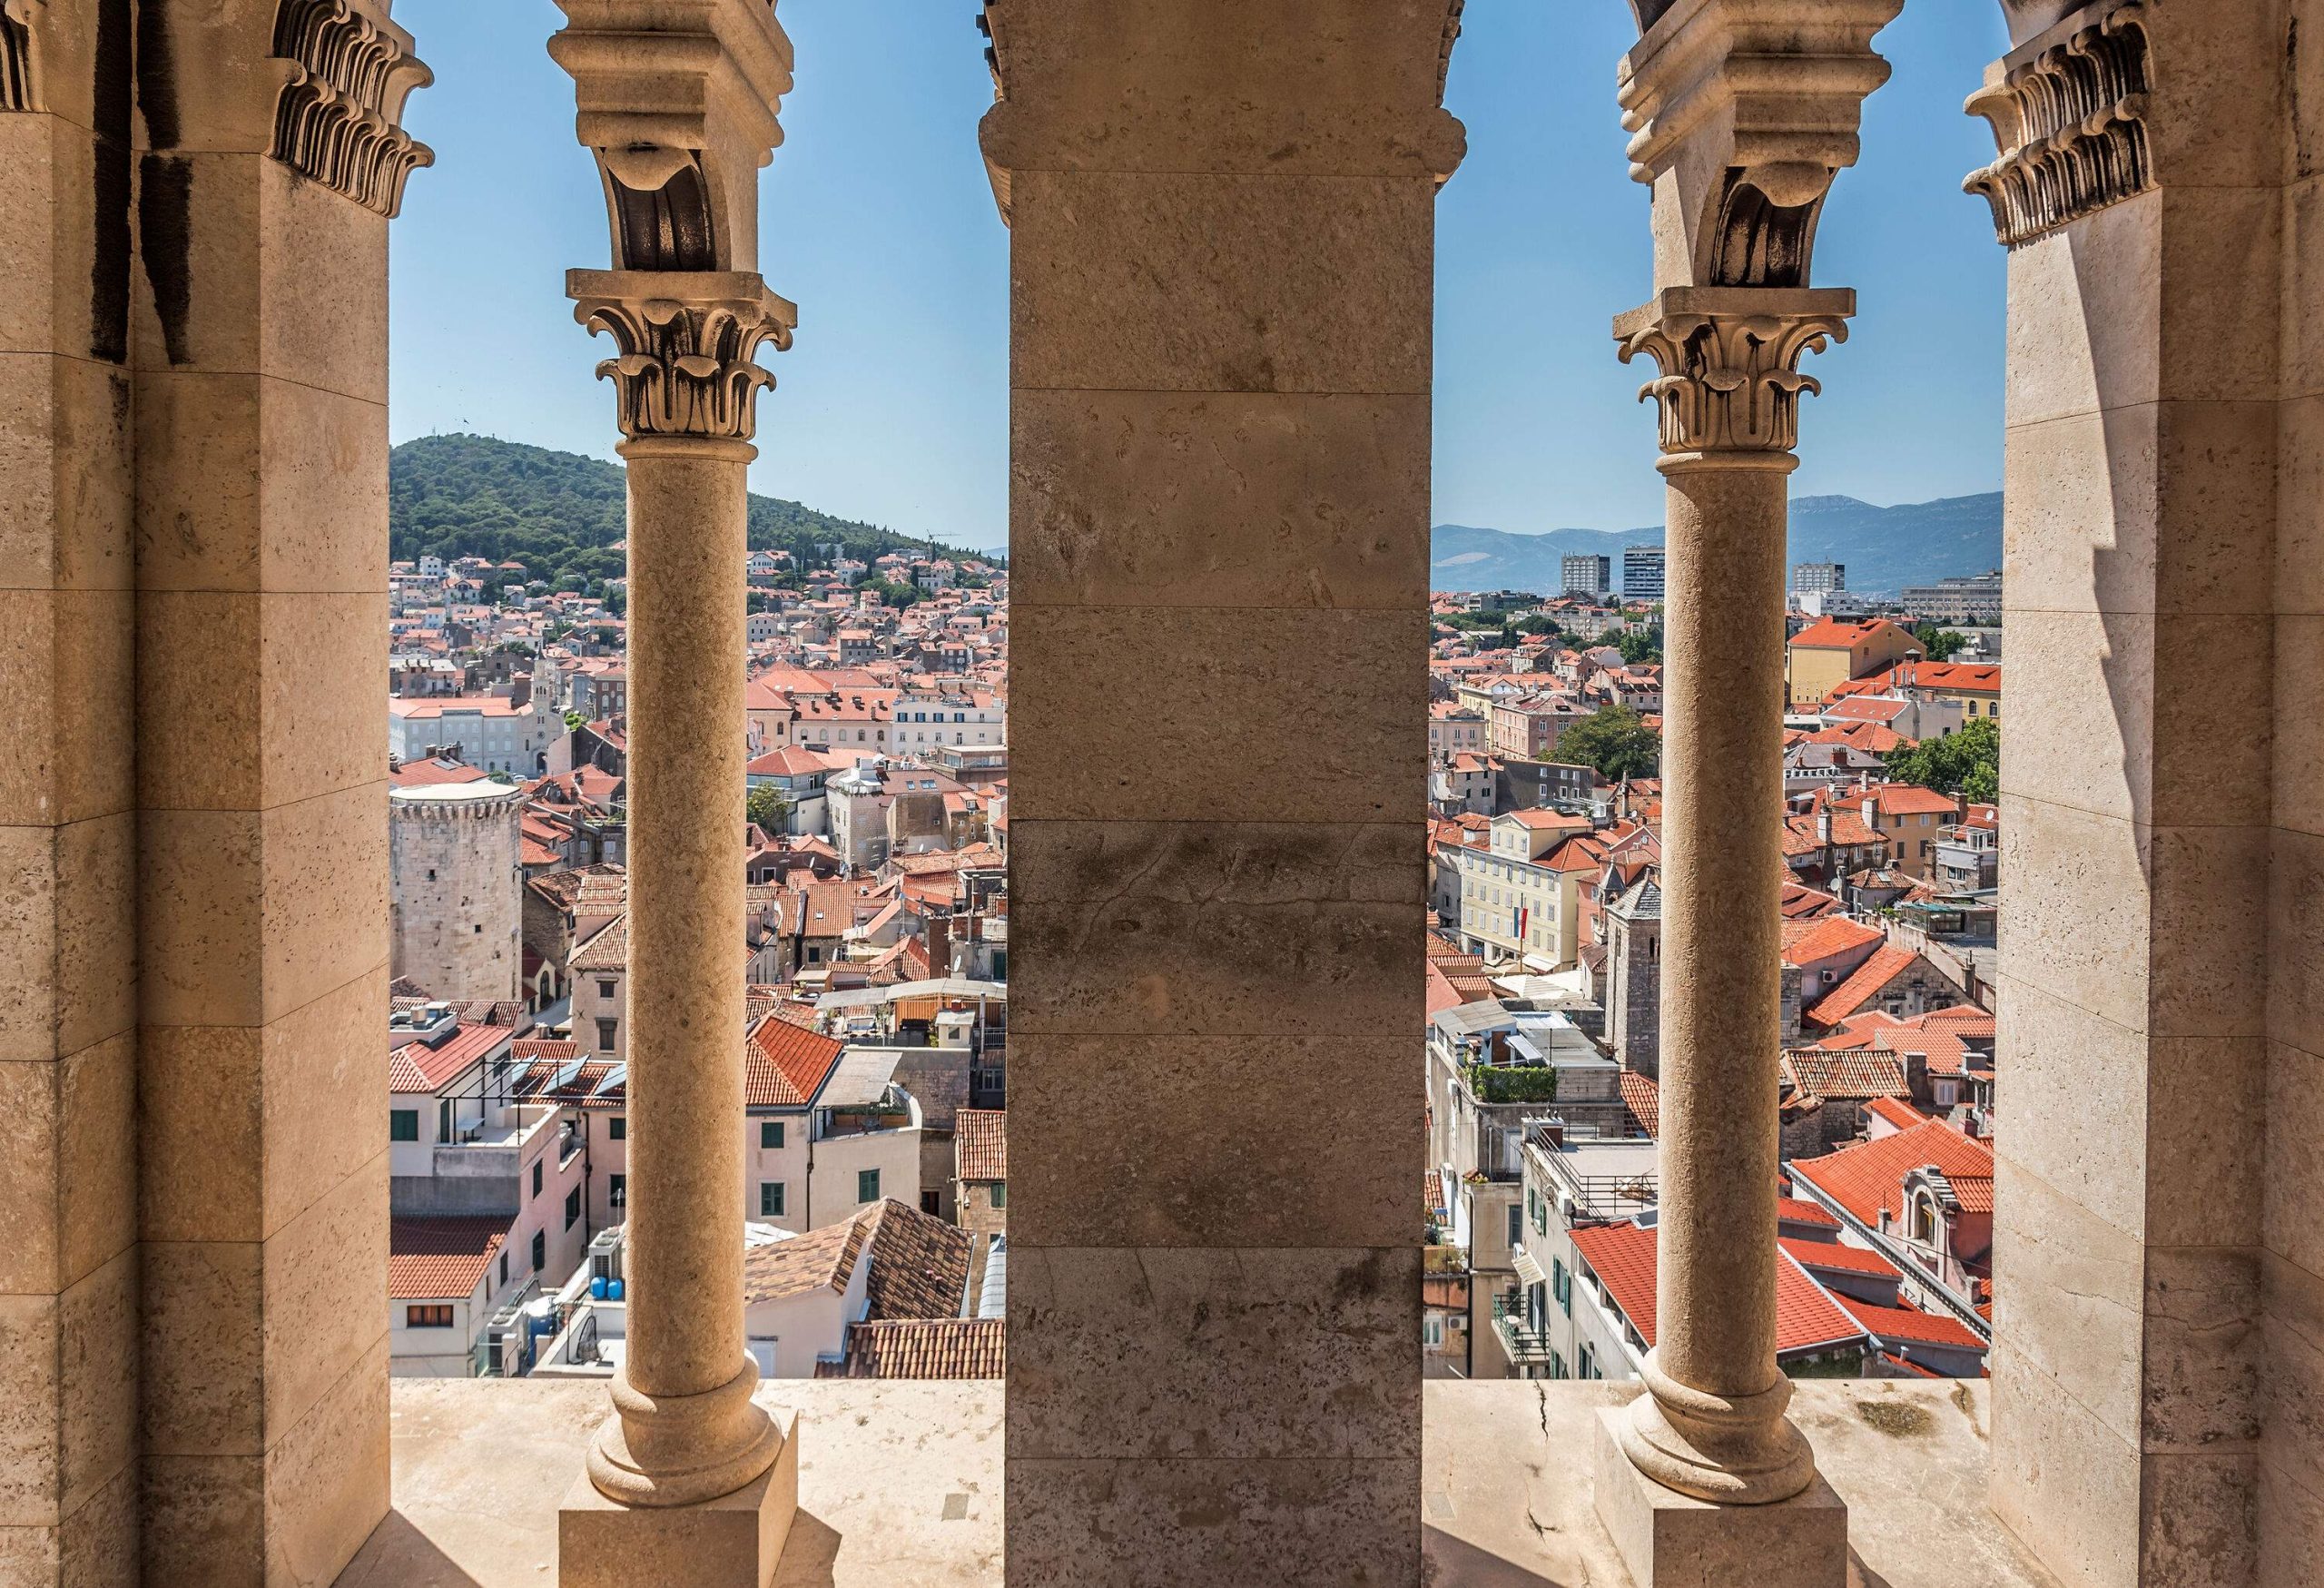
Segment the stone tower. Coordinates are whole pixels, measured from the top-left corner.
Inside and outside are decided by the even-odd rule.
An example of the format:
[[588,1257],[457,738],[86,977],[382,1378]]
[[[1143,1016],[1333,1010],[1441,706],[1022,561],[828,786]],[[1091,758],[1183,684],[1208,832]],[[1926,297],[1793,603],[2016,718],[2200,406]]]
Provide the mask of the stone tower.
[[1659,1080],[1661,899],[1658,880],[1651,873],[1641,883],[1607,907],[1608,935],[1606,1005],[1610,1041],[1620,1066]]
[[391,976],[408,977],[434,997],[453,1000],[505,1000],[521,997],[519,819],[521,790],[495,781],[401,788],[390,791]]

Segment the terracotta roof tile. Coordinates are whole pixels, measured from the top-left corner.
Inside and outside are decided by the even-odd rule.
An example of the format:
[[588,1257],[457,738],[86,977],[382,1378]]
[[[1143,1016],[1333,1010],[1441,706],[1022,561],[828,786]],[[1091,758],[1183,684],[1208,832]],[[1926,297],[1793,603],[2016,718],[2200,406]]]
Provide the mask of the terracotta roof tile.
[[891,1319],[862,1321],[848,1328],[843,1361],[817,1363],[816,1376],[821,1378],[866,1378],[897,1380],[999,1379],[1006,1376],[1005,1321],[1000,1318],[947,1318],[932,1319]]
[[[1574,1247],[1609,1290],[1617,1305],[1650,1346],[1656,1342],[1657,1230],[1625,1222],[1572,1231]],[[1780,1353],[1845,1342],[1865,1332],[1798,1264],[1778,1251],[1777,1278],[1777,1350]]]
[[1806,1018],[1820,1026],[1830,1026],[1854,1013],[1892,980],[1907,970],[1918,956],[1915,951],[1891,943],[1876,951],[1855,972],[1806,1012]]
[[1834,1052],[1810,1049],[1785,1053],[1782,1062],[1782,1073],[1800,1092],[1831,1100],[1862,1100],[1877,1097],[1901,1097],[1908,1094],[1902,1060],[1896,1055],[1870,1050],[1854,1050]]
[[1653,1079],[1637,1071],[1624,1070],[1618,1076],[1621,1098],[1627,1110],[1644,1135],[1650,1139],[1659,1139],[1659,1086]]
[[1000,1110],[959,1109],[955,1112],[957,1174],[960,1179],[975,1181],[1007,1181],[1006,1112]]
[[763,1017],[748,1033],[745,1059],[745,1102],[752,1107],[799,1107],[810,1104],[839,1061],[844,1044],[781,1018],[780,1011]]
[[1988,1349],[1987,1342],[1956,1318],[1914,1308],[1880,1307],[1841,1297],[1840,1305],[1864,1327],[1886,1341],[1927,1344],[1982,1351]]
[[[1931,1120],[1896,1134],[1847,1147],[1822,1158],[1795,1160],[1787,1167],[1793,1179],[1812,1185],[1866,1227],[1877,1228],[1881,1211],[1899,1212],[1903,1179],[1915,1168],[1932,1164],[1950,1178],[1965,1210],[1990,1211],[1994,1156],[1989,1143],[1964,1136],[1943,1122]],[[1976,1195],[1984,1206],[1971,1209],[1971,1197]],[[1968,1181],[1971,1196],[1962,1196],[1963,1182]]]
[[472,1295],[505,1239],[511,1221],[506,1218],[398,1218],[390,1219],[389,1295],[393,1300],[460,1299]]

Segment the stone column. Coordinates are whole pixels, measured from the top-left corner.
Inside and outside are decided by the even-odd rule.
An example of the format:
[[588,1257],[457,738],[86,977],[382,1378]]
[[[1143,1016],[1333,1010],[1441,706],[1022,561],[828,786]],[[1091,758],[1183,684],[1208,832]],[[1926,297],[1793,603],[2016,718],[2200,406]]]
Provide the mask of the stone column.
[[7,1228],[0,1262],[0,1581],[44,1585],[131,1581],[136,1567],[135,889],[132,391],[126,352],[130,261],[123,232],[133,163],[126,23],[93,5],[53,6],[0,0],[0,1211]]
[[329,1581],[388,1508],[388,1164],[379,1035],[386,1011],[387,804],[379,713],[387,648],[387,232],[409,173],[429,156],[397,125],[407,94],[430,79],[383,0],[223,0],[141,9],[135,39],[144,152],[137,158],[133,289],[137,463],[140,1088],[144,1581],[221,1585]]
[[1010,0],[987,8],[1001,96],[982,131],[1011,231],[1011,1143],[1007,1578],[1016,1587],[1246,1583],[1412,1588],[1421,1578],[1419,1218],[1412,1188],[1423,1163],[1425,674],[1433,199],[1464,146],[1439,96],[1456,6],[1441,0],[1251,5],[1245,0]]
[[629,1159],[626,1356],[612,1387],[613,1408],[559,1516],[562,1588],[638,1588],[681,1580],[708,1588],[762,1588],[773,1575],[796,1504],[796,1441],[751,1398],[759,1378],[743,1331],[743,986],[737,956],[744,919],[746,479],[758,394],[773,379],[753,360],[762,344],[787,347],[796,313],[755,274],[756,174],[778,135],[773,109],[790,83],[790,47],[762,0],[723,0],[676,25],[655,0],[563,0],[569,22],[550,50],[576,79],[581,141],[596,153],[606,192],[615,269],[568,273],[577,318],[618,350],[598,370],[615,383],[629,492]]
[[1641,1588],[1735,1579],[1782,1588],[1840,1588],[1847,1570],[1846,1507],[1818,1475],[1807,1440],[1784,1415],[1791,1388],[1776,1364],[1777,1119],[1786,537],[1800,395],[1818,389],[1798,368],[1804,355],[1844,336],[1854,293],[1808,284],[1819,212],[1837,171],[1856,162],[1861,103],[1888,74],[1870,43],[1901,0],[1636,0],[1644,35],[1622,64],[1620,94],[1634,177],[1653,187],[1656,299],[1615,323],[1625,360],[1645,354],[1661,372],[1640,394],[1657,405],[1668,496],[1660,1067],[1663,1103],[1657,1341],[1644,1366],[1648,1394],[1601,1418],[1595,1503]]
[[[1666,1555],[1680,1551],[1770,1583],[1837,1583],[1845,1567],[1845,1510],[1817,1477],[1807,1442],[1783,1414],[1792,1388],[1776,1364],[1777,1100],[1787,498],[1801,393],[1817,386],[1797,370],[1802,354],[1844,334],[1854,294],[1839,291],[1678,288],[1618,322],[1623,357],[1651,356],[1664,373],[1642,393],[1658,403],[1668,498],[1662,838],[1661,1149],[1657,1341],[1644,1366],[1649,1393],[1607,1420],[1612,1441],[1601,1454],[1599,1504],[1641,1584],[1672,1580]],[[1759,1516],[1718,1507],[1764,1507]]]
[[2324,676],[2318,502],[2324,476],[2324,357],[2319,357],[2318,189],[2313,5],[2154,3],[2016,5],[2016,44],[1968,105],[1995,130],[1996,161],[1971,177],[2010,252],[2004,455],[2006,557],[1992,1484],[1995,1512],[2069,1588],[2311,1583],[2324,1572],[2324,924],[2317,684]]

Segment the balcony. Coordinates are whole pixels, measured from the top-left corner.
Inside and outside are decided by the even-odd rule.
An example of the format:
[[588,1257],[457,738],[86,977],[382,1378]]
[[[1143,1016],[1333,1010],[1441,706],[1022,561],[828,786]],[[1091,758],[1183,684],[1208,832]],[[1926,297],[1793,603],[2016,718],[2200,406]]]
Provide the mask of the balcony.
[[1553,1354],[1547,1335],[1531,1327],[1524,1318],[1513,1295],[1506,1292],[1494,1296],[1492,1305],[1492,1324],[1511,1363],[1520,1366],[1548,1365]]
[[[993,1588],[1001,1582],[1003,1399],[999,1383],[888,1383],[835,1380],[767,1384],[759,1400],[800,1415],[800,1507],[776,1581],[778,1588]],[[341,1588],[534,1588],[555,1580],[556,1504],[579,1470],[584,1443],[604,1413],[603,1386],[586,1382],[396,1380],[391,1393],[394,1508],[339,1580]],[[1452,1588],[1586,1583],[1621,1588],[1630,1582],[1594,1513],[1588,1455],[1596,1410],[1629,1400],[1637,1386],[1575,1381],[1433,1382],[1423,1386],[1423,1484],[1416,1508],[1431,1579]],[[1801,1381],[1792,1411],[1817,1445],[1825,1475],[1849,1504],[1858,1582],[1893,1588],[2050,1588],[1992,1516],[1985,1502],[1989,1395],[1982,1382]]]

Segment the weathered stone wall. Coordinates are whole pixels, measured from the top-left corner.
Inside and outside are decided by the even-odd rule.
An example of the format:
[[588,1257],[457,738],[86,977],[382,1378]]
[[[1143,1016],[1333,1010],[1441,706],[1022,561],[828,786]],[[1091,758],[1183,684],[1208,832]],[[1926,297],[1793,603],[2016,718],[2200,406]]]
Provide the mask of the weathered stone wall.
[[390,795],[389,873],[393,927],[390,944],[390,975],[412,980],[432,997],[456,1001],[511,999],[521,995],[523,875],[519,863],[519,797],[513,788],[502,798],[446,802],[409,795]]

